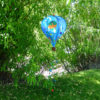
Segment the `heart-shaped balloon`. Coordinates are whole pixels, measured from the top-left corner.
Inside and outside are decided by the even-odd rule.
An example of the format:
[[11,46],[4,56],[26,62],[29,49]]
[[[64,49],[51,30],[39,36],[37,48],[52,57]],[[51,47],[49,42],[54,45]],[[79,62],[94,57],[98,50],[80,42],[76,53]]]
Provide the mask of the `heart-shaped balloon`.
[[51,15],[47,17],[42,20],[41,24],[41,28],[43,32],[50,41],[53,47],[55,47],[56,42],[64,33],[66,29],[66,25],[67,27],[66,22],[62,17],[58,16],[53,16]]

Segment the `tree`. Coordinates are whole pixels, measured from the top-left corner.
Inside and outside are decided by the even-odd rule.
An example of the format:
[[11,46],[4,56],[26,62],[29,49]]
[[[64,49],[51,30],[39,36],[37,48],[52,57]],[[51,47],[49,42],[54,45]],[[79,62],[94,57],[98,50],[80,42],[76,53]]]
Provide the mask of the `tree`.
[[[39,70],[41,66],[45,65],[46,67],[51,65],[49,63],[56,59],[60,59],[62,63],[70,62],[70,67],[77,67],[83,69],[85,68],[83,66],[89,65],[88,64],[92,57],[93,59],[91,60],[95,59],[95,55],[99,54],[100,51],[99,46],[99,40],[100,34],[99,36],[100,31],[99,27],[100,25],[99,20],[100,22],[99,14],[100,16],[99,9],[100,11],[99,4],[99,0],[95,1],[96,0],[89,1],[91,0],[79,0],[81,1],[75,0],[74,3],[70,2],[66,5],[66,0],[53,1],[47,0],[46,1],[42,0],[16,0],[8,0],[4,0],[0,0],[0,68],[1,72],[4,71],[10,72],[15,81],[15,83],[17,83],[19,79],[24,78],[28,83],[36,85],[36,84],[39,85],[39,82],[44,79],[40,74],[36,77],[35,73]],[[42,32],[41,27],[41,20],[45,17],[49,15],[53,15],[53,14],[61,16],[67,21],[67,29],[65,33],[62,37],[57,43],[56,46],[57,50],[55,53],[51,51],[51,45],[47,43],[50,41],[46,38]],[[51,82],[45,81],[46,86]],[[65,51],[68,51],[69,49],[70,53],[66,53]],[[13,70],[15,71],[10,71]]]
[[[69,48],[72,53],[65,59],[68,60],[71,64],[71,66],[78,67],[79,70],[82,70],[88,68],[88,66],[91,62],[95,62],[96,59],[100,52],[99,40],[100,34],[99,36],[100,31],[99,27],[100,25],[100,21],[99,14],[100,16],[99,9],[99,4],[100,4],[99,0],[91,0],[93,1],[87,0],[79,0],[81,1],[76,0],[76,2],[75,2],[71,5],[71,9],[68,17],[68,21],[67,36],[68,37],[66,41],[66,48]],[[74,47],[74,51],[73,49]]]

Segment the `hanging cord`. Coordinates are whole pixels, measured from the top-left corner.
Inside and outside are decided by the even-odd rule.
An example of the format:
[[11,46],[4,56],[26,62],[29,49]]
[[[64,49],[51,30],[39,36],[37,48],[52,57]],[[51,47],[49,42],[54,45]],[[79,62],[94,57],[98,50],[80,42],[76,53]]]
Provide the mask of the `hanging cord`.
[[52,51],[53,57],[55,60],[56,58],[56,51]]

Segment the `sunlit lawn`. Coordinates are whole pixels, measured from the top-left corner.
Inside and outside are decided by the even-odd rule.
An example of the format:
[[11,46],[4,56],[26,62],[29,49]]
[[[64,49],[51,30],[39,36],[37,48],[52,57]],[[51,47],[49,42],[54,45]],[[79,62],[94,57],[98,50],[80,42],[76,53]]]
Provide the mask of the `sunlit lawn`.
[[52,92],[48,90],[50,89],[38,88],[34,88],[30,86],[27,86],[22,84],[17,88],[16,88],[12,85],[6,85],[4,86],[0,85],[0,100],[100,100],[100,70],[87,70],[89,71],[84,71],[76,73],[70,74],[69,74],[58,79],[55,84],[54,92],[52,94]]

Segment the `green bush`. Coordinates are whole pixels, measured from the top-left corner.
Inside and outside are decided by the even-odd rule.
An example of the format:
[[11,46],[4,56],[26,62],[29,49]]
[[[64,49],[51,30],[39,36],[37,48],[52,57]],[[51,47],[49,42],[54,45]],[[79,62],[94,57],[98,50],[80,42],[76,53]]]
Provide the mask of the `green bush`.
[[[1,72],[4,71],[10,71],[13,75],[11,76],[15,79],[15,83],[17,83],[19,79],[24,78],[30,84],[35,84],[33,85],[39,84],[39,82],[43,79],[44,79],[42,76],[38,78],[35,76],[35,72],[39,71],[40,67],[45,65],[46,66],[50,66],[50,64],[53,60],[58,59],[63,63],[68,61],[70,63],[70,67],[77,67],[82,70],[100,53],[99,45],[100,29],[99,30],[100,22],[100,9],[99,4],[100,4],[99,0],[91,0],[93,1],[87,0],[79,0],[81,1],[75,0],[73,5],[70,4],[72,4],[71,0],[70,0],[68,4],[66,4],[66,0],[58,0],[60,1],[52,0],[45,0],[47,1],[41,0],[9,0],[0,0],[0,68]],[[41,29],[41,20],[45,17],[49,15],[53,15],[53,14],[61,16],[67,21],[67,28],[65,33],[59,41],[57,42],[56,47],[57,48],[56,52],[52,52],[50,43],[48,44],[49,40],[45,37]],[[66,53],[65,50],[69,51],[72,53]],[[10,70],[14,69],[14,71]]]

